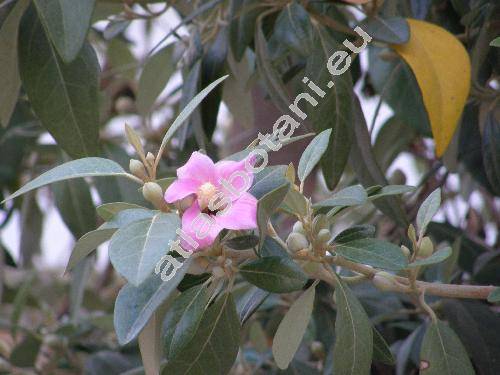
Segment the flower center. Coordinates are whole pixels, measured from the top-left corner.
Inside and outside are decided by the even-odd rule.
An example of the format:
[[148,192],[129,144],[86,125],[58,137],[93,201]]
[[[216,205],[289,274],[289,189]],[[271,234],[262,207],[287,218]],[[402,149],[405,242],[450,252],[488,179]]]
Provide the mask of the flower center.
[[205,210],[208,206],[209,203],[213,196],[217,193],[217,189],[212,183],[208,182],[206,182],[201,185],[198,190],[197,195],[198,201],[201,211]]

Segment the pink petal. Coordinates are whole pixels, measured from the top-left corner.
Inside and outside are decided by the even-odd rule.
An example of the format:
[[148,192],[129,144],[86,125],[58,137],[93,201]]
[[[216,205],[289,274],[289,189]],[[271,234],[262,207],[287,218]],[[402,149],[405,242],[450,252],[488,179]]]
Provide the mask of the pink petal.
[[250,194],[245,192],[240,197],[240,198],[232,202],[231,206],[225,212],[221,211],[215,218],[217,224],[221,227],[234,230],[252,229],[257,227],[256,212],[257,214],[257,199]]
[[[181,244],[183,248],[189,251],[198,251],[211,245],[215,240],[217,236],[223,228],[213,219],[215,218],[201,212],[197,201],[194,201],[191,207],[186,210],[182,217],[182,229],[187,236],[189,236],[191,240],[187,240],[181,237]],[[193,246],[193,241],[197,243],[198,246]]]
[[215,164],[215,168],[217,177],[217,186],[233,200],[237,199],[241,194],[249,189],[253,182],[254,174],[246,170],[245,164],[245,160],[240,161],[220,161]]
[[181,179],[193,179],[202,183],[207,182],[211,182],[215,184],[216,178],[215,166],[213,162],[209,157],[204,154],[200,152],[196,151],[190,157],[186,164],[177,170],[177,176]]
[[169,186],[165,192],[164,196],[165,202],[172,203],[176,201],[184,198],[191,194],[193,194],[197,192],[201,182],[193,179],[177,179]]

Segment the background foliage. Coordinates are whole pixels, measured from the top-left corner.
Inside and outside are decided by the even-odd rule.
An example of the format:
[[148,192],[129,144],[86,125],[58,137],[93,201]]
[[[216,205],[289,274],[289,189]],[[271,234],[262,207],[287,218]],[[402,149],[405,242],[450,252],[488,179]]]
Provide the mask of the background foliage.
[[[451,246],[451,254],[444,262],[426,267],[420,279],[457,284],[500,285],[499,221],[500,157],[499,55],[500,7],[494,0],[351,1],[213,0],[208,1],[2,0],[0,10],[0,201],[29,180],[62,162],[85,157],[108,157],[119,165],[106,165],[108,178],[65,180],[2,205],[0,230],[19,218],[19,251],[0,243],[0,372],[118,374],[144,372],[138,347],[157,342],[150,338],[165,332],[161,350],[170,359],[164,373],[195,373],[190,362],[199,363],[201,373],[287,373],[300,374],[349,373],[403,374],[418,372],[421,352],[443,367],[420,370],[424,373],[470,373],[467,359],[446,368],[447,358],[470,358],[476,374],[499,374],[498,307],[485,301],[427,298],[441,320],[433,326],[406,294],[383,293],[366,282],[347,287],[339,280],[332,300],[332,289],[324,282],[312,285],[292,260],[282,256],[271,238],[261,236],[261,251],[273,258],[273,270],[286,269],[288,278],[277,283],[254,277],[262,258],[243,265],[240,275],[250,283],[238,283],[232,293],[224,293],[200,316],[209,299],[202,277],[186,277],[178,272],[177,283],[166,285],[144,273],[131,276],[127,285],[108,263],[102,271],[94,269],[95,256],[73,250],[70,276],[37,267],[47,205],[55,205],[74,239],[85,238],[84,252],[108,240],[127,220],[138,221],[137,232],[159,220],[172,223],[179,219],[171,213],[155,217],[136,208],[149,205],[132,181],[112,177],[124,173],[134,152],[121,128],[127,121],[144,140],[145,152],[157,151],[168,128],[174,129],[159,165],[158,177],[171,178],[193,151],[202,148],[214,159],[222,159],[248,146],[260,132],[269,133],[274,122],[304,88],[304,75],[323,87],[331,77],[325,69],[328,58],[347,39],[356,43],[355,25],[361,25],[374,39],[346,73],[335,78],[327,97],[314,108],[296,135],[321,134],[299,159],[311,138],[300,139],[270,156],[275,167],[252,188],[258,199],[282,184],[290,161],[297,167],[297,177],[322,213],[336,207],[357,206],[338,214],[333,229],[338,253],[352,261],[370,264],[369,253],[354,253],[344,244],[355,238],[375,237],[398,245],[409,244],[405,234],[409,223],[428,221],[427,233],[435,243]],[[210,92],[182,127],[171,123],[198,92],[226,73],[230,76]],[[438,186],[442,192],[442,207],[435,219],[417,217],[418,208]],[[409,182],[418,189],[401,197],[349,186],[402,185]],[[267,197],[269,205],[279,196],[283,212],[301,211],[301,198],[291,198],[286,190]],[[283,214],[272,217],[280,235],[285,238],[293,222]],[[127,201],[128,215],[116,216],[99,204]],[[406,267],[383,245],[390,257],[373,266],[391,270]],[[216,349],[201,356],[196,343],[206,340]],[[172,305],[163,322],[159,307],[168,295]],[[172,333],[173,322],[191,329]],[[361,356],[350,362],[360,368],[348,368],[353,351]],[[363,340],[352,341],[352,331],[360,333]],[[448,347],[435,346],[441,336]],[[285,315],[289,331],[279,324]],[[174,302],[175,290],[183,292]],[[142,337],[136,337],[149,321]],[[241,338],[231,334],[241,329]],[[148,347],[149,354],[160,350]]]

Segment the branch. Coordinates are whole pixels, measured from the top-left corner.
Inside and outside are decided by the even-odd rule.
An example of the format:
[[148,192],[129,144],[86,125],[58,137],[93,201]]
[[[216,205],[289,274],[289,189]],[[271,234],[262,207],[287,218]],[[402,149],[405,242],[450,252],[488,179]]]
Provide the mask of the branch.
[[[425,295],[432,295],[447,298],[486,299],[491,292],[495,289],[495,286],[487,286],[465,285],[449,284],[433,283],[421,281],[416,281],[416,287],[421,291],[425,291]],[[326,257],[320,260],[315,257],[303,256],[295,255],[293,259],[322,262],[332,264],[342,267],[363,275],[368,279],[373,279],[378,271],[372,267],[350,261],[339,256]],[[399,276],[394,276],[395,283],[389,285],[383,290],[408,294],[414,293],[411,287],[408,278]],[[240,262],[257,258],[253,250],[239,250],[225,249],[226,256],[231,258],[235,261]],[[322,272],[319,274],[312,275],[332,285],[335,283],[327,274]]]

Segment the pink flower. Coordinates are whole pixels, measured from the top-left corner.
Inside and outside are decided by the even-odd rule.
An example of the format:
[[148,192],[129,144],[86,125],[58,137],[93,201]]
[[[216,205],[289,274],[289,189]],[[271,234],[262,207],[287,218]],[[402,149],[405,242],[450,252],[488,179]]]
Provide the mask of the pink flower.
[[[247,192],[253,181],[253,173],[246,170],[246,161],[220,161],[214,164],[209,157],[199,152],[194,152],[186,164],[177,170],[178,179],[169,186],[165,193],[165,199],[169,204],[190,196],[194,197],[193,203],[184,213],[182,217],[182,226],[181,245],[187,250],[193,251],[205,248],[212,244],[222,229],[240,230],[257,228],[256,217],[257,199]],[[194,246],[193,239],[199,246]]]

